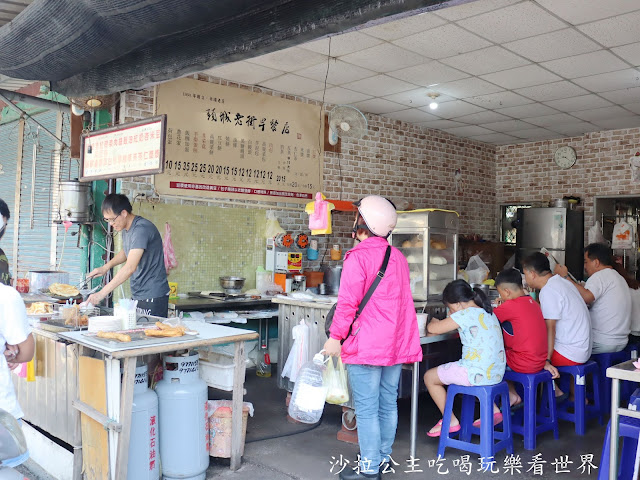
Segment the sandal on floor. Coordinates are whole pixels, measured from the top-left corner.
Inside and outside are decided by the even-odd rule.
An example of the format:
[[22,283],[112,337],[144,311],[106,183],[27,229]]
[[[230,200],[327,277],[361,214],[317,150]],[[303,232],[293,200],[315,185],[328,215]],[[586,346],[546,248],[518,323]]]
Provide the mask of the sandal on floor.
[[555,397],[556,403],[556,404],[561,403],[568,399],[569,395],[569,392],[564,392],[563,394]]
[[[497,425],[503,421],[503,417],[501,412],[498,412],[493,414],[493,426]],[[481,420],[479,419],[473,422],[473,426],[477,428],[480,428],[481,424]]]
[[[426,436],[433,437],[439,437],[441,433],[442,424],[442,420],[440,420],[431,430],[436,427],[440,426],[440,430],[438,430],[435,432],[428,431]],[[453,433],[458,432],[461,428],[460,424],[454,426],[450,426],[449,433]]]
[[510,406],[511,413],[512,412],[516,411],[524,407],[524,403],[522,400],[518,403]]

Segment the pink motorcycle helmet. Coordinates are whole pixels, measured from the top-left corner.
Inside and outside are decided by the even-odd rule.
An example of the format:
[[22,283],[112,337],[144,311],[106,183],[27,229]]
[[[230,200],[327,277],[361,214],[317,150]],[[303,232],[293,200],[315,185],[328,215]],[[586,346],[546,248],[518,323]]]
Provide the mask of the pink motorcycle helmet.
[[366,227],[373,235],[384,238],[388,237],[397,224],[397,215],[395,207],[392,202],[383,197],[376,195],[371,195],[363,198],[355,203],[360,217],[364,220],[365,225],[358,225],[360,218],[356,218],[353,229],[352,237],[355,237],[358,228]]

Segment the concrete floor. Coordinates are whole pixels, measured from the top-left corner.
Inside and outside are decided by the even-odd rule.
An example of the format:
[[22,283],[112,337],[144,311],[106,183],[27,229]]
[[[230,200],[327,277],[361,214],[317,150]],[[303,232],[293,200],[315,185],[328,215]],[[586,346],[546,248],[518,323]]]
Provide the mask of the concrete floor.
[[[336,436],[341,424],[341,408],[333,405],[326,405],[322,420],[318,426],[312,430],[284,437],[267,440],[258,440],[267,436],[287,434],[307,430],[310,426],[289,424],[286,419],[285,392],[277,389],[275,377],[263,378],[255,376],[254,370],[248,370],[245,386],[247,390],[246,400],[254,404],[256,415],[248,420],[247,441],[241,469],[235,472],[230,471],[227,463],[213,459],[207,474],[207,479],[226,478],[237,480],[267,479],[271,480],[290,479],[319,480],[337,478],[338,466],[331,471],[332,465],[341,455],[353,465],[359,451],[358,446],[338,441]],[[587,434],[583,436],[575,435],[573,423],[560,422],[560,439],[555,441],[551,432],[539,435],[536,451],[525,451],[521,435],[514,436],[514,456],[520,455],[521,470],[505,470],[505,452],[498,454],[494,470],[500,471],[492,476],[508,478],[514,476],[524,479],[552,478],[558,475],[562,478],[573,479],[597,478],[599,470],[593,468],[590,473],[579,469],[582,455],[593,454],[593,465],[599,466],[606,425],[600,426],[595,419],[588,424]],[[441,416],[427,394],[420,394],[419,421],[416,456],[419,460],[415,469],[423,472],[411,471],[407,462],[410,447],[409,428],[410,400],[399,399],[399,427],[392,457],[399,465],[394,467],[396,471],[382,476],[390,480],[398,478],[423,478],[438,475],[438,465],[434,465],[437,455],[438,439],[427,437],[425,433]],[[487,478],[485,473],[478,470],[480,465],[477,456],[471,454],[472,473],[460,472],[460,457],[466,453],[455,450],[447,449],[441,472],[449,471],[446,478],[459,479]],[[567,455],[570,462],[567,467],[569,473],[560,473],[565,469],[559,465],[560,472],[556,474],[556,467],[553,463]],[[541,454],[542,474],[531,463],[535,454]],[[221,392],[210,390],[211,394]]]
[[[286,421],[285,392],[277,388],[275,377],[263,378],[255,376],[255,368],[247,371],[245,400],[254,403],[255,416],[248,421],[247,440],[241,468],[235,472],[230,471],[228,460],[212,458],[206,479],[226,478],[236,480],[278,480],[282,479],[323,480],[338,478],[339,467],[335,466],[341,455],[353,465],[359,450],[357,446],[336,440],[336,435],[341,425],[341,407],[326,404],[322,421],[313,429],[309,425],[293,424]],[[597,478],[599,470],[580,471],[581,455],[593,454],[593,465],[599,466],[605,429],[594,420],[589,423],[587,434],[583,436],[575,435],[573,423],[560,422],[560,439],[555,440],[551,431],[538,436],[538,448],[534,451],[525,451],[521,436],[514,437],[514,456],[520,456],[521,470],[505,470],[505,453],[501,452],[496,459],[493,478],[508,478],[535,479],[556,477],[570,479]],[[418,479],[438,475],[438,465],[434,465],[437,455],[438,439],[427,437],[425,433],[441,416],[427,394],[420,395],[416,469],[424,472],[411,471],[407,461],[409,454],[409,420],[410,400],[399,399],[399,427],[392,457],[400,465],[394,466],[395,473],[384,474],[384,479],[414,478]],[[464,452],[447,449],[440,473],[448,471],[446,478],[457,479],[486,478],[486,474],[480,471],[478,457],[470,455],[471,474],[460,471],[460,459]],[[37,465],[30,462],[19,468],[30,480],[53,480]],[[556,466],[551,463],[568,455],[568,473],[556,473]],[[541,453],[542,474],[532,468],[533,457]],[[210,389],[210,398],[231,398],[226,392]],[[263,439],[275,435],[287,435],[280,438]]]

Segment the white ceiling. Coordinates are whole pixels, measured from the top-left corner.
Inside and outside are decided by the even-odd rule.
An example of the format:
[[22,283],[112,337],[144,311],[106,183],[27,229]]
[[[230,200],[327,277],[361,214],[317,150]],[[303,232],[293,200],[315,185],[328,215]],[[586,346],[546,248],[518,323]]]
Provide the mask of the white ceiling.
[[[588,132],[640,126],[640,0],[477,0],[473,2],[417,15],[311,42],[248,60],[216,67],[204,73],[241,83],[255,85],[332,104],[352,104],[365,111],[493,144],[509,144],[580,135]],[[430,110],[428,93],[438,93],[439,109]]]

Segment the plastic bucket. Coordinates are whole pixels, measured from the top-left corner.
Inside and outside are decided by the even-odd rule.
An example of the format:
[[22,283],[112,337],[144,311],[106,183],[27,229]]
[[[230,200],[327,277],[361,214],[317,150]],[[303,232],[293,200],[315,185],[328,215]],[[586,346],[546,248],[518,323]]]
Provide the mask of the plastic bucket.
[[[209,452],[210,456],[226,458],[231,458],[232,418],[232,401],[228,400],[211,400],[207,402],[208,406],[209,424]],[[249,414],[253,415],[253,405],[248,402],[243,402],[242,429],[242,438],[240,455],[243,455],[245,441],[247,422]]]

